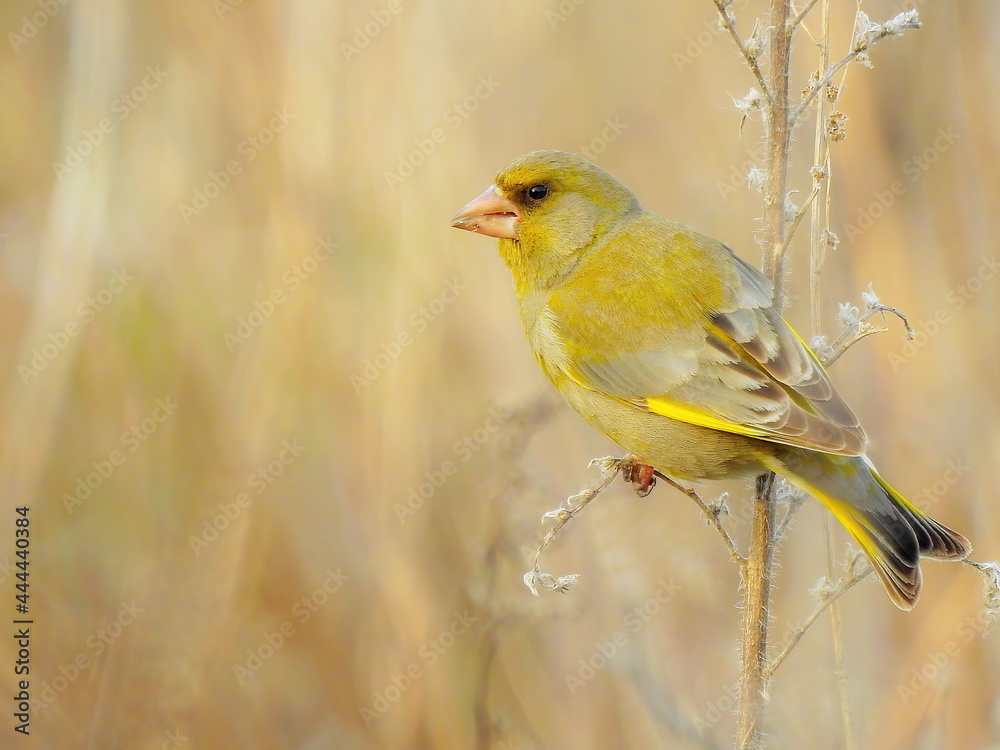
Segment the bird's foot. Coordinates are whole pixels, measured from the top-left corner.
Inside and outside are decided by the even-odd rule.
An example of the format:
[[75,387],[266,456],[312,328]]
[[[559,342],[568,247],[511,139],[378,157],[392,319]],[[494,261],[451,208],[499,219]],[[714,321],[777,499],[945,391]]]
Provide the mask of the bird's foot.
[[647,463],[634,454],[630,454],[621,460],[620,470],[624,480],[632,485],[633,489],[639,497],[645,497],[649,495],[656,483],[656,471],[653,466]]

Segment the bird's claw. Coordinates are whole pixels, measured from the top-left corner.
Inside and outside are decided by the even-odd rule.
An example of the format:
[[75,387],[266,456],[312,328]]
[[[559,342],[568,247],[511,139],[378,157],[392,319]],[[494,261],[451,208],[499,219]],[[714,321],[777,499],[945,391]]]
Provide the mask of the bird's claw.
[[635,455],[630,455],[622,460],[620,469],[624,480],[631,484],[637,495],[644,498],[649,495],[656,483],[655,468]]

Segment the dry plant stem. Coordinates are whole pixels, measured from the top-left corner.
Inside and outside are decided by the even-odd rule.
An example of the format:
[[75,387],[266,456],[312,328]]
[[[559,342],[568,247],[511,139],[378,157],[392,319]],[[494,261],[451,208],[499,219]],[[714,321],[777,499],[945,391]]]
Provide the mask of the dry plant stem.
[[[915,337],[915,333],[905,314],[895,308],[879,304],[874,308],[868,311],[864,317],[854,326],[847,328],[831,346],[833,353],[822,362],[827,368],[838,360],[850,347],[867,337],[888,330],[888,326],[885,313],[891,313],[900,318],[907,332],[907,339],[911,340]],[[868,320],[876,314],[881,314],[883,322],[883,327],[877,327],[866,325]]]
[[983,563],[967,559],[965,563],[979,570],[984,578],[984,604],[988,627],[992,628],[1000,618],[1000,564],[993,562]]
[[[854,750],[855,746],[851,718],[848,688],[848,679],[843,652],[843,632],[841,614],[839,604],[834,600],[829,602],[829,609],[831,621],[831,632],[833,643],[835,670],[841,707],[841,713],[844,736],[844,750]],[[832,577],[835,570],[835,560],[833,552],[833,529],[831,513],[826,512],[823,517],[826,557],[827,576]]]
[[[574,575],[557,578],[540,570],[541,555],[566,524],[609,487],[628,464],[640,461],[634,456],[630,455],[622,458],[605,457],[592,460],[589,465],[602,467],[603,477],[598,485],[585,489],[564,501],[558,510],[547,512],[543,518],[556,518],[556,523],[543,538],[535,553],[532,568],[525,579],[533,593],[537,594],[538,588],[565,591],[576,583],[578,576]],[[722,537],[732,559],[743,569],[745,560],[740,554],[732,538],[722,525],[719,517],[721,509],[710,506],[703,501],[694,489],[683,486],[654,468],[653,476],[664,481],[693,500]]]
[[755,56],[750,53],[744,41],[740,36],[735,27],[735,19],[729,7],[730,3],[722,0],[713,0],[720,15],[720,19],[724,27],[736,45],[761,88],[764,97],[769,107],[771,103],[771,96],[770,91],[758,64]]
[[821,189],[821,183],[817,182],[813,189],[810,193],[802,207],[798,209],[789,228],[783,243],[778,252],[779,258],[779,264],[783,264],[784,258],[796,231],[808,209],[812,206]]
[[837,73],[858,56],[868,51],[877,43],[891,34],[886,25],[882,31],[863,46],[858,46],[838,61],[828,66],[822,76],[816,81],[790,116],[789,123],[793,127],[815,98],[832,80]]
[[851,575],[841,580],[833,592],[823,599],[816,608],[807,618],[804,623],[795,630],[779,653],[764,669],[765,678],[769,681],[777,669],[785,660],[808,630],[822,614],[826,610],[841,597],[856,585],[867,578],[873,572],[870,568],[860,575]]
[[[832,182],[829,128],[828,120],[831,104],[836,98],[821,92],[817,100],[814,147],[814,169],[819,170],[814,192],[823,190],[825,200],[812,202],[811,209],[810,288],[811,318],[813,335],[819,335],[822,330],[821,299],[819,282],[830,232],[831,187]],[[844,663],[842,619],[839,604],[833,600],[829,605],[836,677],[840,701],[845,750],[854,750],[855,746],[849,700],[847,671]],[[830,0],[823,0],[821,15],[821,31],[817,41],[820,71],[829,68],[829,12]],[[835,558],[833,550],[833,528],[831,513],[823,514],[823,529],[827,577],[832,580],[835,573]]]
[[747,560],[740,554],[733,540],[721,523],[720,516],[721,509],[711,507],[703,501],[694,489],[683,486],[656,470],[653,474],[689,497],[697,504],[708,520],[716,529],[723,539],[732,560],[742,569]]
[[743,570],[744,591],[741,652],[742,656],[738,718],[737,747],[743,750],[759,747],[767,678],[767,640],[770,615],[769,605],[773,571],[773,555],[772,528],[774,521],[774,504],[772,494],[774,474],[765,474],[757,478],[755,495],[751,545]]
[[778,542],[783,539],[792,520],[795,514],[805,501],[806,495],[800,493],[795,499],[790,502],[785,514],[778,525],[774,533],[773,541]]
[[770,18],[772,36],[769,46],[769,80],[770,102],[765,112],[767,165],[764,192],[764,273],[775,287],[775,306],[781,311],[784,307],[783,276],[781,260],[786,234],[785,207],[790,129],[789,116],[789,59],[790,55],[789,0],[772,0]]
[[[775,504],[773,498],[774,474],[758,477],[752,522],[750,549],[744,569],[744,599],[743,603],[740,688],[738,711],[737,746],[742,750],[760,747],[765,694],[770,592],[772,588],[775,514]],[[789,63],[791,32],[789,0],[771,0],[770,21],[772,33],[769,45],[768,103],[765,110],[767,169],[764,191],[764,271],[775,288],[774,305],[780,311],[784,307],[782,250],[786,235],[785,207],[789,141]]]
[[808,1],[801,11],[796,15],[790,26],[790,33],[794,33],[795,31],[815,5],[818,0],[808,0]]
[[[811,225],[812,230],[810,260],[810,293],[812,333],[819,336],[822,330],[820,288],[819,283],[829,237],[831,196],[830,185],[832,181],[827,118],[829,110],[829,99],[821,96],[817,108],[814,147],[814,163],[824,174],[822,181],[817,180],[816,189],[824,189],[824,201],[814,201],[811,206]],[[829,47],[828,24],[829,4],[828,0],[824,0],[822,17],[823,27],[819,42],[821,67],[828,67]]]
[[561,529],[611,484],[618,475],[623,459],[617,459],[606,458],[592,460],[591,465],[603,462],[609,462],[604,478],[596,487],[587,489],[570,498],[558,512],[545,514],[547,518],[552,517],[556,518],[556,523],[545,536],[537,549],[534,557],[532,571],[536,575],[536,580],[540,580],[544,575],[540,570],[540,562],[541,556],[546,547],[552,542]]

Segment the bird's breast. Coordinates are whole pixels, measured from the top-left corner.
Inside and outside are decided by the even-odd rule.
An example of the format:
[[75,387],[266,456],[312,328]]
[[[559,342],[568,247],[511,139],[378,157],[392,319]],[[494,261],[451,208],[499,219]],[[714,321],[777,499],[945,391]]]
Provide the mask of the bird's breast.
[[544,305],[529,319],[525,319],[525,328],[532,351],[548,378],[558,386],[560,381],[565,378],[570,368],[571,358],[566,342],[560,331],[561,321],[549,305]]

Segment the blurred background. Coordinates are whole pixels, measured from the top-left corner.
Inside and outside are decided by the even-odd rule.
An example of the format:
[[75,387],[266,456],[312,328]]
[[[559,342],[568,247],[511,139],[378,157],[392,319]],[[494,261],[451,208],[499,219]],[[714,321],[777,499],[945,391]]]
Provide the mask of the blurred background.
[[[9,0],[0,9],[0,192],[0,294],[3,368],[0,610],[16,618],[15,507],[30,507],[31,737],[15,736],[14,701],[6,703],[0,745],[46,748],[524,748],[729,748],[738,664],[739,578],[718,537],[687,498],[663,485],[642,501],[620,480],[562,533],[541,563],[545,571],[583,575],[573,591],[534,598],[521,581],[544,530],[541,515],[598,478],[590,458],[621,453],[555,399],[524,342],[509,278],[492,240],[449,229],[449,216],[488,185],[499,168],[527,150],[555,147],[585,153],[633,188],[647,207],[726,242],[756,264],[761,195],[746,188],[745,173],[759,161],[759,121],[741,122],[733,103],[753,82],[707,2],[527,2],[190,0],[136,4],[115,0]],[[822,273],[822,333],[836,337],[838,302],[858,305],[870,282],[885,303],[907,312],[918,336],[908,343],[899,324],[851,349],[831,374],[868,429],[873,459],[898,490],[971,538],[981,561],[1000,557],[998,393],[996,206],[1000,200],[1000,6],[987,0],[918,3],[924,27],[874,48],[874,70],[852,66],[840,102],[847,138],[833,145],[833,228],[841,240]],[[981,575],[967,566],[926,563],[924,596],[914,613],[900,613],[871,579],[841,600],[851,738],[845,737],[828,615],[821,616],[774,677],[768,715],[769,748],[1000,748],[1000,640],[984,631]],[[824,574],[822,512],[811,500],[798,512],[779,557],[773,641],[780,643],[815,607],[809,591]],[[792,247],[790,320],[809,337],[808,223]],[[721,484],[700,488],[706,501],[730,491],[728,526],[741,545],[747,541],[747,487]],[[791,183],[805,197],[811,185],[813,127],[808,118],[796,140]],[[793,92],[803,88],[816,63],[817,16],[797,39]],[[832,11],[833,59],[849,48],[855,5],[836,3]],[[0,639],[3,695],[16,695],[16,640]],[[762,5],[736,0],[738,27],[748,36]],[[912,6],[869,1],[864,9],[878,22]]]

